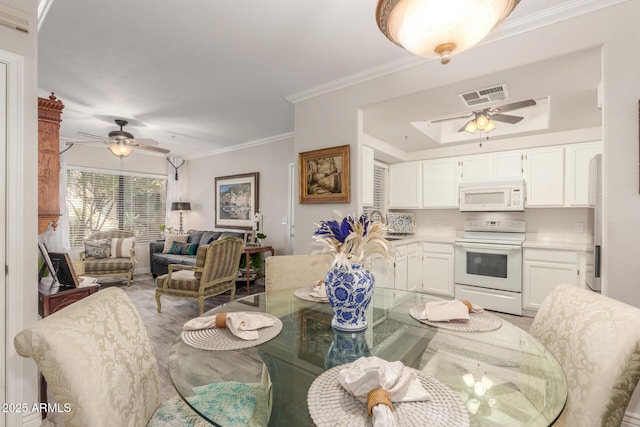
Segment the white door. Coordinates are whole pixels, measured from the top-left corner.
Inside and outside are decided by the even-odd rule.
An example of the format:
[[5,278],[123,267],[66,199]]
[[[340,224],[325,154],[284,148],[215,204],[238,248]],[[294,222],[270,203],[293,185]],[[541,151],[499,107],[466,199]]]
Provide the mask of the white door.
[[459,162],[457,158],[447,158],[443,159],[427,160],[422,162],[422,171],[423,181],[422,185],[423,191],[422,203],[424,208],[457,208],[459,204],[458,200],[460,175],[459,168]]
[[[0,247],[0,266],[4,269],[7,264],[6,255],[7,238],[6,221],[6,208],[7,204],[6,181],[6,173],[7,169],[6,156],[7,148],[6,131],[0,132],[0,161],[3,171],[0,175],[0,192],[2,193],[0,211]],[[6,318],[6,274],[2,273],[0,277],[0,344],[0,366],[5,367],[6,350],[5,343],[7,343],[5,318]],[[7,64],[0,62],[0,129],[7,130],[7,112],[6,108],[7,102]],[[6,402],[6,384],[0,384],[0,402]],[[4,417],[0,417],[0,426],[4,426],[5,421]]]
[[491,179],[490,162],[490,156],[482,154],[484,155],[465,156],[459,158],[462,171],[461,176],[462,180],[467,181],[479,181]]
[[522,154],[520,151],[509,151],[500,153],[500,152],[491,154],[492,160],[492,178],[496,179],[519,178],[523,177]]
[[421,162],[406,162],[390,165],[389,168],[389,208],[422,208],[422,181]]
[[564,206],[564,147],[547,147],[527,150],[524,153],[525,184],[527,197],[526,202],[527,207],[539,206],[541,207]]

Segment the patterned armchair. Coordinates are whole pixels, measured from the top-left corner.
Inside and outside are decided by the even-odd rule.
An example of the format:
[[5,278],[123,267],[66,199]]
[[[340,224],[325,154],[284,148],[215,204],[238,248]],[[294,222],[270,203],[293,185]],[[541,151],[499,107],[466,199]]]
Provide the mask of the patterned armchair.
[[195,298],[199,303],[199,314],[202,315],[204,308],[204,300],[231,290],[230,300],[235,298],[236,281],[240,259],[244,245],[241,239],[229,237],[217,240],[209,244],[198,247],[195,266],[191,266],[179,264],[169,264],[168,269],[168,274],[163,275],[156,278],[156,293],[157,311],[161,312],[161,304],[160,299],[161,295],[168,295],[178,297]]
[[[161,403],[159,372],[152,346],[141,318],[132,302],[123,290],[118,288],[108,288],[98,292],[45,318],[19,333],[14,340],[15,347],[20,356],[33,358],[47,381],[48,389],[59,406],[70,410],[48,414],[47,419],[55,425],[65,425],[69,427],[148,426],[202,426],[209,425],[187,406],[179,396]],[[208,395],[208,399],[215,401],[216,395]]]
[[566,406],[554,426],[619,426],[640,376],[640,309],[571,285],[558,285],[544,301],[531,326],[530,333],[543,343],[558,359],[567,377],[568,395]]
[[96,231],[87,239],[85,239],[85,251],[80,252],[80,258],[83,262],[84,272],[85,275],[94,277],[99,276],[118,276],[127,275],[128,279],[127,286],[130,286],[133,278],[135,262],[135,236],[133,231],[117,230]]

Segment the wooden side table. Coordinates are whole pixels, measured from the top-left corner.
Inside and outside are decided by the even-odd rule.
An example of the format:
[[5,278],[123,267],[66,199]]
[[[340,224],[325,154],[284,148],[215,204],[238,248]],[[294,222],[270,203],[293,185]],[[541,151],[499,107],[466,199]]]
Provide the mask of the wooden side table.
[[250,292],[250,283],[251,279],[250,272],[250,256],[253,254],[270,252],[273,257],[275,254],[275,249],[271,246],[257,246],[253,247],[244,247],[243,251],[245,256],[246,272],[246,277],[245,275],[246,282],[246,286],[247,296]]

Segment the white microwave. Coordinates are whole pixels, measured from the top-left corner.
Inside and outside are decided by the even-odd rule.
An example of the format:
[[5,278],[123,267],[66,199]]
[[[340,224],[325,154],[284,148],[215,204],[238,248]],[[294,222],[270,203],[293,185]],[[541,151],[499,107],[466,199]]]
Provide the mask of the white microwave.
[[524,179],[510,179],[508,180],[496,180],[465,182],[460,183],[459,192],[460,211],[523,211],[525,195],[524,192]]

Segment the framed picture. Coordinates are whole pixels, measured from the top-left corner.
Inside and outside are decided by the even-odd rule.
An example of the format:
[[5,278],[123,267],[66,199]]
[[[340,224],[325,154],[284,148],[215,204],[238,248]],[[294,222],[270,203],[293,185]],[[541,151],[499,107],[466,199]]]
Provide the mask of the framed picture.
[[253,219],[259,208],[258,205],[258,172],[246,174],[220,177],[215,177],[215,228],[229,228],[252,229],[253,225]]
[[40,280],[47,275],[47,272],[54,281],[56,280],[56,270],[49,255],[48,249],[44,242],[38,242],[38,247],[43,260],[43,263],[39,271],[39,280]]
[[299,153],[299,203],[350,203],[350,175],[349,171],[350,159],[350,145],[346,145]]
[[49,252],[49,255],[53,264],[57,267],[57,278],[59,283],[68,287],[79,287],[79,281],[68,253],[63,253]]

